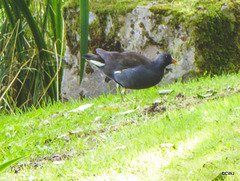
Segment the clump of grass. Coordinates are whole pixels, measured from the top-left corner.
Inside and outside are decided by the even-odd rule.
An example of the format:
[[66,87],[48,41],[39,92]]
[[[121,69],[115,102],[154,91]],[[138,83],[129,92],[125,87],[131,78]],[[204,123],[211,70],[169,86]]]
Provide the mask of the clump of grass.
[[[38,105],[48,101],[59,101],[59,91],[61,86],[62,70],[62,55],[64,54],[63,29],[63,21],[61,8],[62,8],[63,1],[35,1],[31,4],[27,3],[23,0],[19,0],[15,4],[8,0],[4,0],[1,4],[0,8],[2,21],[0,31],[0,47],[1,51],[0,58],[0,90],[0,106],[2,106],[12,113],[18,108],[25,110],[31,105],[38,106]],[[56,58],[51,58],[53,53]]]

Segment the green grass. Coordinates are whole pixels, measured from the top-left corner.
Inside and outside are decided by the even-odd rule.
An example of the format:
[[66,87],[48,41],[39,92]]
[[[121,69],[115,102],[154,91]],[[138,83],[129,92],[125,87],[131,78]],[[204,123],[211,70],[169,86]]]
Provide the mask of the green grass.
[[[59,103],[23,114],[19,112],[15,115],[0,115],[0,132],[0,164],[19,156],[30,155],[12,168],[19,169],[17,174],[9,168],[2,173],[0,180],[27,180],[31,178],[47,180],[155,180],[211,180],[217,177],[222,171],[234,172],[235,176],[226,176],[226,180],[240,180],[240,174],[240,85],[240,73],[211,78],[203,78],[187,83],[178,82],[174,84],[145,90],[134,91],[126,95],[133,101],[121,102],[120,96],[115,95],[101,96],[95,99],[86,99],[81,102],[74,101],[63,104]],[[93,104],[93,106],[79,113],[67,112],[85,104]],[[166,111],[150,113],[154,101],[159,108],[165,107]],[[158,94],[158,90],[175,90],[171,94],[162,96]],[[197,95],[206,95],[210,92],[216,92],[207,98],[201,98]],[[172,143],[174,147],[160,147],[164,143]],[[130,110],[135,110],[128,114],[120,114]]]

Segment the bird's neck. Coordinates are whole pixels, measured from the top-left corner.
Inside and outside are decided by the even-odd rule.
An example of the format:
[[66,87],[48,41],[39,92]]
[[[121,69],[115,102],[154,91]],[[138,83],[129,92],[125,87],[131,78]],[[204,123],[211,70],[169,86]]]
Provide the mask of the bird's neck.
[[157,59],[153,61],[154,65],[154,67],[155,67],[159,70],[163,70],[163,72],[166,66],[164,61],[160,61]]

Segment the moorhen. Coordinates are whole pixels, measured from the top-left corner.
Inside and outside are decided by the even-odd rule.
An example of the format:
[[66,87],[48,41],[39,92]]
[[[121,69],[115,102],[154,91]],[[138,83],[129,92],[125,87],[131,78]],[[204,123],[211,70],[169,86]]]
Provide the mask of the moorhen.
[[131,89],[141,89],[148,88],[154,86],[160,82],[163,77],[166,66],[170,64],[178,64],[172,57],[169,53],[164,53],[160,55],[154,60],[152,61],[144,56],[140,54],[132,52],[121,52],[123,53],[118,52],[106,51],[102,49],[98,48],[96,50],[96,54],[84,54],[83,57],[103,71],[106,75],[124,88]]

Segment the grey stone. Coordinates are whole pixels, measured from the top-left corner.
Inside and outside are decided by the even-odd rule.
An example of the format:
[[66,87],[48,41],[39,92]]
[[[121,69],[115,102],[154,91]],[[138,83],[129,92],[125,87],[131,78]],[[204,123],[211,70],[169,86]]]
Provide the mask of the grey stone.
[[[119,22],[122,22],[123,24],[118,33],[116,39],[120,40],[121,48],[125,51],[131,51],[138,52],[152,59],[156,58],[157,56],[165,51],[169,52],[179,62],[180,66],[170,65],[172,71],[167,73],[162,81],[166,83],[170,83],[192,71],[196,72],[198,71],[194,63],[195,50],[193,45],[191,47],[190,37],[191,27],[183,29],[181,23],[177,29],[169,25],[172,18],[171,15],[163,17],[164,24],[159,24],[153,16],[153,13],[149,10],[150,6],[139,6],[128,14],[119,16]],[[67,46],[65,55],[67,62],[72,64],[72,68],[65,68],[62,85],[62,97],[67,100],[72,99],[77,99],[83,96],[94,97],[102,94],[115,93],[116,89],[115,83],[112,81],[105,83],[105,75],[97,68],[91,65],[86,66],[91,69],[92,67],[92,73],[85,73],[81,87],[79,84],[78,66],[77,61],[79,58],[79,54],[75,55],[72,55]],[[111,16],[107,16],[105,32],[106,36],[109,34],[114,25],[113,24]],[[97,16],[92,13],[90,15],[90,22],[96,21]]]

